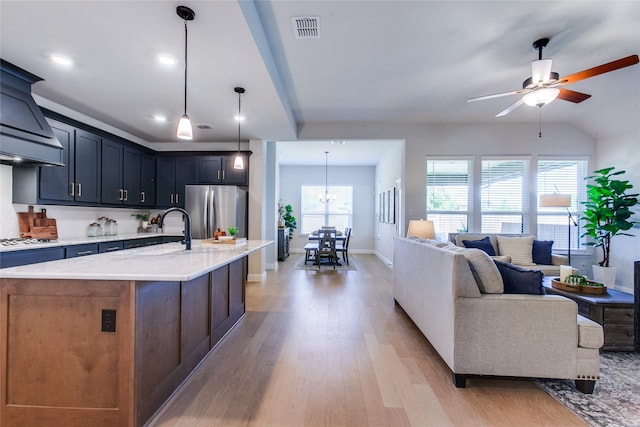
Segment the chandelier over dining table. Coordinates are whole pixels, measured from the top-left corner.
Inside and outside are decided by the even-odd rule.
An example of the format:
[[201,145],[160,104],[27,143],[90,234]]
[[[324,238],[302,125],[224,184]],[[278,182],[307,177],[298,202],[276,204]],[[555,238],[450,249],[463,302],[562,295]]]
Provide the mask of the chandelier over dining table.
[[327,203],[337,200],[335,194],[333,194],[329,193],[328,186],[328,156],[329,152],[325,150],[325,190],[324,194],[320,194],[319,197],[320,202]]

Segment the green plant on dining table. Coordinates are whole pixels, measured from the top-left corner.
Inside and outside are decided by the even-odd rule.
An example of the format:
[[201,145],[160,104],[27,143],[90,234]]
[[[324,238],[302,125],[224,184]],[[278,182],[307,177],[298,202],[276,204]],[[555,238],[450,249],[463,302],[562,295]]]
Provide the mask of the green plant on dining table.
[[591,241],[585,244],[602,248],[603,258],[598,264],[603,267],[609,267],[611,240],[616,235],[634,236],[624,231],[630,230],[636,222],[630,219],[633,214],[632,207],[638,204],[638,194],[630,194],[626,192],[634,187],[629,181],[616,179],[614,177],[624,174],[625,170],[615,171],[614,166],[594,171],[595,174],[584,179],[593,179],[594,184],[587,184],[587,201],[583,202],[585,209],[581,218],[584,223],[585,232],[581,235],[589,237]]

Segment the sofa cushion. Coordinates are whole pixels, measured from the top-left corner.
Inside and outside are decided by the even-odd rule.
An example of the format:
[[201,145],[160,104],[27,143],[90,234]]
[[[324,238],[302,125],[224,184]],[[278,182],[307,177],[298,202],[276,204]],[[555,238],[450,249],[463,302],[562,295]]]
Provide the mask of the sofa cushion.
[[485,239],[483,238],[488,237],[493,247],[496,254],[498,254],[498,244],[496,238],[496,234],[490,234],[484,233],[486,234],[464,233],[458,233],[455,238],[454,243],[459,246],[464,247],[463,240],[471,241]]
[[500,255],[508,255],[512,257],[512,263],[520,265],[533,265],[532,253],[534,236],[512,237],[500,236],[499,234],[497,237],[499,252]]
[[479,240],[462,240],[463,245],[467,248],[474,248],[482,250],[490,256],[497,256],[488,236],[484,238]]
[[505,294],[528,294],[545,295],[543,283],[543,273],[538,270],[530,270],[511,264],[495,260],[494,262],[502,278]]
[[533,263],[537,264],[546,265],[552,265],[552,246],[555,241],[546,241],[534,240],[532,247],[532,257]]
[[480,292],[486,294],[502,294],[504,289],[502,278],[494,262],[487,253],[479,249],[467,249],[462,252],[469,263]]

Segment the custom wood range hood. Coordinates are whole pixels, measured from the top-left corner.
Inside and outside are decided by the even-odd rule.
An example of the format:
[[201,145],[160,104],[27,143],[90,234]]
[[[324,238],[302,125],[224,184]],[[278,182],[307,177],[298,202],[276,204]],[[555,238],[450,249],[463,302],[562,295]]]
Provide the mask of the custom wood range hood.
[[43,79],[28,72],[0,58],[0,108],[0,162],[4,164],[19,165],[32,165],[57,166],[64,165],[61,161],[63,148],[45,119],[43,114],[31,95],[31,85]]

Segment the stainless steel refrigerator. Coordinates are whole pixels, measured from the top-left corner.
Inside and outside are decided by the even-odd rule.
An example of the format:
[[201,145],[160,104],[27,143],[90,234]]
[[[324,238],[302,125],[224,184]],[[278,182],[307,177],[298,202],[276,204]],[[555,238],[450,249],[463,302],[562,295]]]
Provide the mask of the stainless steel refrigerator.
[[247,237],[248,218],[247,220],[248,195],[245,189],[234,186],[208,185],[187,185],[185,195],[185,208],[191,217],[192,225],[192,238],[197,239],[213,238],[217,227],[226,232],[229,227],[238,227],[238,237]]

